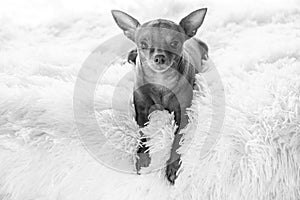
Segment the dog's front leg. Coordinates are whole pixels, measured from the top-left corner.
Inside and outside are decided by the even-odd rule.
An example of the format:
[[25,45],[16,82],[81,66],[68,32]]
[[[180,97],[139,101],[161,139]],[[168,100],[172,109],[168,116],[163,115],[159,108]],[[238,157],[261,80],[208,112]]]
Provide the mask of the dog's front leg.
[[[150,106],[149,102],[145,101],[142,100],[145,98],[141,98],[141,97],[140,93],[136,92],[134,94],[134,101],[136,116],[136,121],[140,128],[144,127],[146,122],[148,121],[148,117]],[[151,161],[151,159],[149,155],[149,152],[147,152],[148,148],[143,144],[146,142],[146,138],[143,138],[143,134],[141,131],[140,133],[142,137],[141,142],[137,150],[137,155],[138,157],[136,161],[136,168],[138,175],[141,168],[142,167],[148,167]]]
[[182,137],[182,134],[179,134],[180,130],[184,128],[187,125],[188,121],[188,117],[185,112],[185,114],[181,116],[180,113],[180,111],[175,111],[175,120],[178,126],[177,130],[176,130],[172,146],[169,160],[167,162],[166,175],[171,184],[174,184],[177,177],[177,172],[180,167],[181,163],[180,158],[180,154],[177,153],[178,148],[179,150],[180,145],[180,141]]

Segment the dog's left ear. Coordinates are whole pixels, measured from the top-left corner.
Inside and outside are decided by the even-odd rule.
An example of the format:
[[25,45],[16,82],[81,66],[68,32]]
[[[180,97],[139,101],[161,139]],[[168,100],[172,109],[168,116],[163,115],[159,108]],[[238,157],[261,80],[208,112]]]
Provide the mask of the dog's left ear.
[[191,13],[187,16],[182,19],[179,24],[184,30],[186,35],[189,37],[193,37],[196,34],[197,30],[202,24],[204,20],[207,10],[207,8],[201,8],[203,9],[199,9]]

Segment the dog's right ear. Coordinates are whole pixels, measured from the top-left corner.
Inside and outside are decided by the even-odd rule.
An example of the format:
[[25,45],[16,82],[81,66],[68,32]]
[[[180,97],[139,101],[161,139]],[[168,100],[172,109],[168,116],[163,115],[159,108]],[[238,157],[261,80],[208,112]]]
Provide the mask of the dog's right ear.
[[121,11],[117,10],[112,10],[111,12],[115,21],[119,27],[123,30],[125,35],[130,39],[133,41],[135,40],[135,32],[137,27],[141,25],[140,24],[136,19],[125,13]]
[[179,25],[184,29],[185,33],[188,37],[193,37],[196,33],[198,29],[202,24],[204,20],[207,10],[207,8],[201,8],[203,9],[199,9],[191,13],[180,21]]

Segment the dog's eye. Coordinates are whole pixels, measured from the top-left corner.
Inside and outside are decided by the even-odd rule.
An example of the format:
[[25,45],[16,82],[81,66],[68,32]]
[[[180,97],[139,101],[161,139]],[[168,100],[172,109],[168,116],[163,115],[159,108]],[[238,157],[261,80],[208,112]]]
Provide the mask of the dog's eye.
[[174,48],[178,48],[179,44],[179,41],[172,41],[170,44],[171,47]]
[[148,48],[148,44],[146,42],[142,42],[141,41],[140,46],[142,49],[147,49]]

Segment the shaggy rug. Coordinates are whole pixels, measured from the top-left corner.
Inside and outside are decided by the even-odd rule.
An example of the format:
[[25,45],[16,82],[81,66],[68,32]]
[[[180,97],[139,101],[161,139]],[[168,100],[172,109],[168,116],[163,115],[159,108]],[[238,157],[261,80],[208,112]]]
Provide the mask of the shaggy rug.
[[[154,133],[156,141],[148,145],[158,149],[164,141],[165,149],[159,158],[154,158],[152,162],[158,165],[148,169],[159,169],[152,172],[139,175],[132,173],[123,173],[101,164],[88,153],[81,143],[72,115],[71,95],[72,91],[72,84],[54,84],[52,90],[45,91],[35,86],[33,82],[22,82],[22,85],[14,85],[20,89],[11,91],[9,85],[2,85],[1,91],[5,97],[1,102],[1,136],[0,145],[1,149],[0,184],[1,199],[147,199],[281,199],[299,199],[300,171],[300,136],[299,132],[300,120],[300,98],[299,69],[295,67],[290,67],[291,72],[282,77],[281,72],[287,68],[272,68],[273,77],[263,73],[256,75],[256,80],[248,81],[247,85],[255,81],[261,91],[262,83],[266,85],[261,95],[265,95],[263,100],[268,102],[268,106],[250,96],[253,91],[249,88],[246,96],[242,95],[241,84],[246,84],[244,80],[236,80],[235,86],[240,88],[231,87],[226,99],[227,103],[225,119],[217,144],[204,157],[200,155],[202,146],[207,136],[211,122],[210,100],[208,94],[203,91],[198,95],[196,94],[190,112],[191,124],[197,123],[195,134],[190,139],[188,135],[190,130],[186,131],[182,148],[182,164],[179,176],[174,186],[169,185],[165,178],[163,165],[167,159],[174,126],[172,122],[173,116],[168,113],[161,111],[153,114],[145,132],[149,134]],[[122,141],[126,141],[119,135],[124,133],[115,131],[121,127],[125,131],[136,134],[138,129],[132,117],[124,117],[120,114],[111,117],[111,113],[100,100],[96,105],[101,105],[97,113],[100,129],[114,145],[118,144],[122,146]],[[115,154],[104,148],[101,154],[105,151],[108,157],[117,158],[115,164],[121,159],[127,160],[134,173],[134,159]],[[124,66],[117,65],[110,73],[114,73]],[[100,97],[107,98],[111,95],[100,93]],[[132,146],[136,147],[136,143],[132,141]],[[6,79],[6,84],[13,80]],[[97,137],[92,133],[90,137]]]
[[[236,11],[226,10],[222,13],[224,6],[219,0],[216,4],[207,2],[212,11],[208,22],[198,34],[209,44],[211,57],[215,63],[224,87],[225,97],[225,115],[220,134],[214,136],[216,142],[206,153],[204,146],[211,135],[212,112],[211,87],[215,81],[202,75],[197,79],[202,89],[200,93],[195,93],[193,105],[189,110],[190,124],[184,131],[184,139],[180,151],[183,155],[179,177],[173,187],[168,183],[164,174],[164,164],[167,159],[174,129],[173,115],[162,111],[154,113],[145,131],[152,139],[148,144],[153,152],[162,152],[154,155],[151,168],[145,169],[141,175],[137,175],[134,170],[134,156],[128,156],[128,152],[133,152],[139,139],[136,135],[139,130],[132,116],[122,115],[124,106],[128,101],[124,94],[130,95],[133,81],[131,75],[124,79],[113,105],[121,111],[111,116],[111,100],[119,80],[132,70],[132,65],[121,63],[113,64],[95,93],[95,108],[99,127],[113,147],[125,150],[125,156],[119,151],[112,153],[110,146],[105,146],[99,154],[110,161],[110,166],[100,162],[95,155],[88,150],[78,132],[78,126],[85,126],[84,120],[79,124],[75,122],[73,108],[74,85],[80,65],[92,49],[113,30],[107,21],[97,25],[99,19],[108,19],[111,15],[86,14],[73,19],[71,15],[40,25],[23,25],[23,21],[18,24],[13,21],[1,20],[0,41],[0,200],[123,200],[147,199],[210,200],[300,200],[300,50],[299,27],[300,13],[297,4],[276,3],[267,12],[261,3],[255,8],[250,0],[246,6],[233,0],[232,5],[241,6]],[[97,133],[92,128],[87,136],[92,142]],[[125,111],[134,115],[133,110]],[[127,137],[119,136],[125,132]],[[126,168],[126,173],[120,170]],[[117,166],[122,159],[121,166]]]

